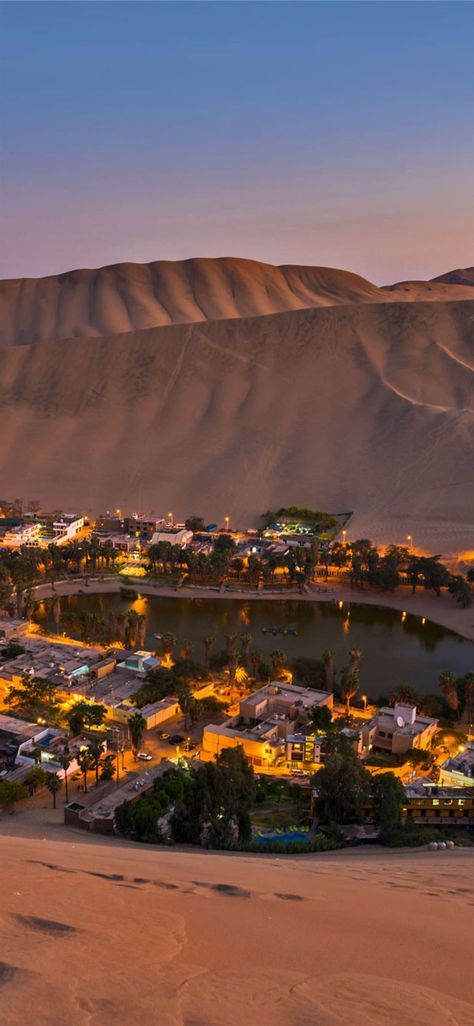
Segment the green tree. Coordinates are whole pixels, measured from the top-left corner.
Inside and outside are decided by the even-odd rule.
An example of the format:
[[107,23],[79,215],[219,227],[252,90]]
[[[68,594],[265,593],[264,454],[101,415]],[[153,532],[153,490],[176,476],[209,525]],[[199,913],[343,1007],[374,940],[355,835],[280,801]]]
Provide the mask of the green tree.
[[47,788],[53,797],[53,808],[56,808],[56,796],[61,787],[61,781],[59,777],[56,773],[47,773],[45,782]]
[[80,700],[74,705],[67,715],[70,729],[73,736],[80,734],[85,727],[99,727],[103,725],[105,718],[106,710],[105,706],[99,703],[92,703]]
[[395,686],[395,687],[391,692],[389,698],[389,703],[391,707],[398,703],[420,707],[421,701],[418,691],[410,685],[403,682]]
[[68,804],[69,800],[69,792],[68,771],[70,766],[72,762],[72,757],[67,749],[59,756],[58,761],[60,765],[64,772],[65,796],[65,803]]
[[404,789],[399,780],[392,772],[378,774],[373,780],[374,822],[379,829],[382,843],[388,843],[400,831],[401,823],[402,805],[405,800],[405,794]]
[[87,747],[80,750],[77,760],[80,770],[83,776],[84,784],[84,792],[87,793],[87,779],[88,773],[92,767],[93,762],[93,758]]
[[36,791],[45,785],[45,779],[46,775],[44,770],[40,766],[34,765],[28,772],[25,778],[24,782],[30,796],[36,793]]
[[286,661],[286,656],[284,652],[280,650],[275,650],[270,653],[270,657],[273,671],[276,677],[280,675],[282,670],[285,665]]
[[357,817],[358,811],[370,797],[372,776],[363,766],[354,750],[347,743],[339,750],[332,752],[327,758],[324,766],[315,776],[316,801],[315,806],[317,814],[322,824],[335,823],[341,825],[351,822]]
[[311,713],[312,724],[316,733],[325,733],[331,728],[332,722],[332,714],[330,708],[326,705],[321,706],[312,706]]
[[350,715],[350,703],[352,698],[356,695],[359,688],[359,676],[357,672],[352,672],[347,668],[343,668],[341,680],[341,691],[346,708],[346,715]]
[[323,653],[323,658],[325,677],[326,690],[330,693],[333,693],[334,689],[334,679],[335,675],[334,664],[334,651],[330,649],[326,649]]
[[209,665],[209,660],[211,649],[215,641],[215,637],[212,635],[207,635],[203,637],[202,641],[205,651],[205,663],[206,669]]
[[22,800],[28,797],[28,791],[26,786],[16,781],[11,781],[5,780],[0,782],[0,806],[12,806],[17,802]]
[[88,746],[88,751],[91,757],[91,769],[95,772],[96,786],[99,784],[99,770],[102,757],[104,753],[105,745],[104,741],[99,738],[91,740]]
[[146,727],[146,719],[138,712],[130,715],[128,722],[128,727],[132,744],[132,749],[135,761],[137,758],[138,753]]
[[443,671],[439,677],[439,687],[448,706],[451,711],[456,714],[459,709],[459,697],[457,689],[457,683],[455,675],[449,671]]

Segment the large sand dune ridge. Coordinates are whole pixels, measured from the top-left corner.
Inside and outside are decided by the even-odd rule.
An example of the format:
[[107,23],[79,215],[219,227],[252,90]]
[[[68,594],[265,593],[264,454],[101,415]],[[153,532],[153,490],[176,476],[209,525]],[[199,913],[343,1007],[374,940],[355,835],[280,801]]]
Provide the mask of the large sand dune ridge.
[[232,258],[115,266],[32,280],[0,282],[0,410],[0,471],[4,495],[37,499],[46,506],[79,508],[94,513],[110,507],[171,510],[180,518],[193,511],[220,522],[229,515],[235,525],[255,524],[264,509],[295,502],[339,512],[355,511],[354,529],[382,541],[399,541],[416,532],[417,544],[445,553],[473,549],[474,269],[453,270],[434,282],[403,282],[380,289],[359,276],[327,268],[280,267]]
[[113,505],[128,506],[132,497],[141,508],[163,506],[181,515],[192,510],[244,523],[268,507],[295,500],[339,511],[362,509],[374,516],[411,511],[412,515],[465,521],[473,493],[473,429],[474,425],[472,333],[474,303],[362,305],[300,311],[263,317],[163,327],[106,338],[82,339],[3,349],[0,364],[0,402],[3,413],[0,440],[0,464],[10,493],[34,496],[45,502],[98,509]]
[[180,261],[158,261],[147,264],[122,263],[93,270],[83,269],[37,279],[7,280],[0,282],[0,345],[30,344],[39,341],[52,341],[71,337],[104,336],[169,324],[255,316],[307,308],[363,303],[411,302],[440,300],[449,301],[474,298],[474,280],[469,270],[452,272],[437,282],[403,282],[384,289],[353,273],[331,268],[295,266],[275,266],[238,258],[198,259]]

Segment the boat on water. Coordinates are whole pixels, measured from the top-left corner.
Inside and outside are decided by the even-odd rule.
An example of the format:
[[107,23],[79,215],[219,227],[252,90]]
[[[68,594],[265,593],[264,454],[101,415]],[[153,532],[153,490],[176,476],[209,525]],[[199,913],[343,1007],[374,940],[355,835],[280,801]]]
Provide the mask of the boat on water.
[[286,627],[275,625],[269,627],[264,627],[261,629],[263,634],[270,634],[273,636],[281,635],[286,636],[290,635],[296,637],[299,635],[299,631],[293,627]]

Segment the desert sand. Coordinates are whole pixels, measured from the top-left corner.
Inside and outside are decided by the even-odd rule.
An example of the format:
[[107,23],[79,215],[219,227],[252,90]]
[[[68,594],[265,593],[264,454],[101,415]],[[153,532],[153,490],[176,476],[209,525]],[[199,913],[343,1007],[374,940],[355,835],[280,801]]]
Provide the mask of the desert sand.
[[33,281],[0,283],[3,347],[0,351],[0,400],[2,412],[0,467],[3,495],[38,499],[44,506],[99,512],[107,508],[173,510],[176,519],[195,512],[220,523],[226,515],[239,527],[254,525],[264,509],[299,503],[336,512],[354,511],[354,530],[377,541],[402,542],[410,532],[418,547],[448,555],[473,551],[472,484],[474,407],[473,402],[473,312],[471,271],[457,271],[434,283],[401,283],[383,290],[348,272],[317,268],[279,267],[228,259],[116,266],[95,272],[83,271]]
[[471,944],[474,902],[473,851],[434,852],[353,851],[308,857],[242,856],[151,848],[92,837],[60,826],[60,812],[44,811],[51,823],[24,828],[21,815],[5,817],[0,826],[0,852],[2,864],[2,903],[0,913],[3,960],[0,967],[2,1021],[11,1026],[50,1026],[51,1021],[76,1026],[136,1026],[238,1026],[242,1023],[285,1026],[474,1026],[474,983]]
[[183,261],[158,261],[147,264],[121,263],[93,270],[83,269],[38,279],[13,279],[0,281],[0,345],[14,345],[86,336],[104,336],[169,324],[256,316],[307,308],[360,303],[379,303],[474,299],[474,269],[452,271],[431,282],[403,282],[381,288],[352,272],[331,268],[287,265],[278,267],[250,260],[235,258],[206,259],[198,258]]

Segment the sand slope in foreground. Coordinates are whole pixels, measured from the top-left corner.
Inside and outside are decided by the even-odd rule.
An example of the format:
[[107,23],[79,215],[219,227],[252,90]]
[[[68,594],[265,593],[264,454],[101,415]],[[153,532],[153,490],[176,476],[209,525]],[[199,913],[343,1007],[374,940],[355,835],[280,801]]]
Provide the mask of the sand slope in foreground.
[[51,1019],[74,1026],[124,1026],[142,1022],[157,1026],[238,1026],[243,1022],[275,1026],[474,1026],[474,985],[470,941],[474,903],[473,853],[346,853],[308,858],[257,857],[173,852],[87,840],[69,831],[67,841],[1,837],[3,895],[0,923],[4,961],[0,967],[3,1020],[11,1026],[50,1026]]

